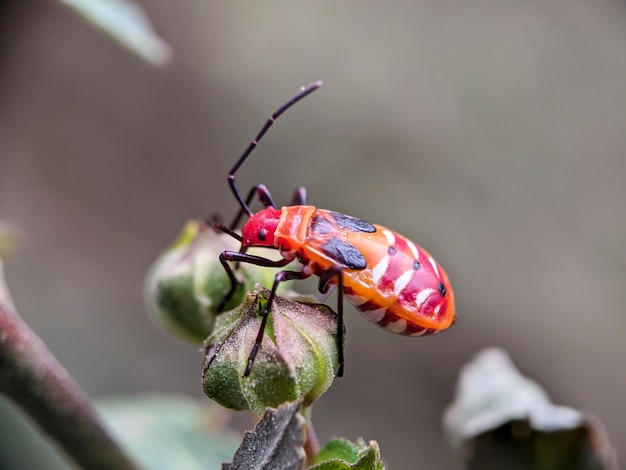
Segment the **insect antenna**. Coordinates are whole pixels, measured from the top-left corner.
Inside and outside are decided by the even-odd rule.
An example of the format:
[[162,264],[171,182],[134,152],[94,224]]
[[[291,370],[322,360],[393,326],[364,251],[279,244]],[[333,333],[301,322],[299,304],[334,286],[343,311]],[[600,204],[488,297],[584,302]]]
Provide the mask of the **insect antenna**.
[[242,195],[235,181],[235,174],[253,151],[266,133],[276,120],[281,115],[296,103],[316,90],[322,85],[322,81],[316,81],[305,87],[301,88],[301,90],[282,105],[270,116],[255,138],[249,145],[233,167],[228,176],[228,183],[235,197],[243,210],[249,216],[254,215],[249,207],[247,202]]

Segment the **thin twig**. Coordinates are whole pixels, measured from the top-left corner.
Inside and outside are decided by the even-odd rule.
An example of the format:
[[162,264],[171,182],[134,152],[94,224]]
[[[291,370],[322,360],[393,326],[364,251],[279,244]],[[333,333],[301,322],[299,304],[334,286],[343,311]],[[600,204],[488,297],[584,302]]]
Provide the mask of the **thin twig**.
[[99,417],[88,397],[51,353],[43,342],[28,326],[17,313],[5,284],[2,260],[0,260],[0,393],[5,394],[27,413],[48,436],[54,440],[62,450],[82,468],[95,469],[134,469],[138,468],[112,439],[102,425]]

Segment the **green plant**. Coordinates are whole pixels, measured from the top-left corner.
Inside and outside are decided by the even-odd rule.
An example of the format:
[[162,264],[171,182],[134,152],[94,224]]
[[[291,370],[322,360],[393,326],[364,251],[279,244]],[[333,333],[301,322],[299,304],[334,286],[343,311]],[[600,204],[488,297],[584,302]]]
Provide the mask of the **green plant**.
[[[216,258],[227,242],[193,221],[147,277],[146,299],[154,319],[174,335],[205,346],[205,361],[202,371],[204,389],[209,397],[231,409],[250,410],[261,417],[258,426],[241,439],[223,426],[223,409],[177,397],[159,396],[111,399],[94,406],[32,330],[20,318],[3,281],[3,266],[0,260],[0,391],[21,407],[75,464],[87,468],[193,468],[213,468],[226,461],[224,468],[287,468],[308,465],[312,468],[383,468],[378,443],[335,438],[321,448],[312,429],[313,402],[332,385],[336,362],[334,312],[285,290],[276,302],[262,350],[250,377],[242,378],[248,351],[258,327],[258,306],[268,299],[263,286],[271,285],[273,271],[243,265],[238,272],[245,281],[227,306],[228,313],[220,314],[214,308],[229,284]],[[613,452],[598,423],[590,415],[552,405],[541,388],[521,376],[501,352],[491,351],[480,355],[462,372],[457,398],[445,416],[446,431],[469,468],[615,468]],[[142,12],[131,1],[62,1],[141,57],[156,65],[165,63],[170,54],[169,47],[152,32]],[[0,224],[0,259],[12,251],[20,237],[15,229]]]

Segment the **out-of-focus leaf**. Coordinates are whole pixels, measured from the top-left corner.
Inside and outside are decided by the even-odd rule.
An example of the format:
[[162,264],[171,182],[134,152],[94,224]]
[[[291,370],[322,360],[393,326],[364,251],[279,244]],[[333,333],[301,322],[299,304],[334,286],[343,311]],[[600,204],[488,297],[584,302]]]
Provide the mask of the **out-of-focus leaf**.
[[0,220],[0,259],[5,258],[17,250],[24,240],[24,234],[15,226],[9,223]]
[[70,8],[96,27],[104,32],[135,54],[154,65],[161,66],[166,64],[170,61],[172,53],[170,46],[154,32],[144,11],[135,2],[128,0],[58,0],[63,4]]
[[305,457],[303,446],[305,439],[305,420],[299,412],[301,404],[297,402],[283,404],[277,409],[268,409],[253,431],[246,432],[243,441],[234,456],[232,463],[226,463],[222,465],[222,470],[282,469],[280,470],[300,469],[304,463]]
[[35,469],[58,470],[73,470],[65,455],[59,454],[59,449],[37,429],[32,421],[14,404],[0,395],[0,469]]
[[600,423],[590,415],[567,407],[552,404],[546,392],[535,382],[521,375],[505,351],[494,348],[483,351],[461,370],[455,400],[447,410],[444,417],[444,426],[454,446],[461,451],[468,469],[494,469],[505,468],[513,470],[531,468],[541,470],[600,470],[617,468],[614,453]]
[[111,398],[99,401],[98,408],[112,434],[141,466],[148,470],[160,470],[183,469],[188,470],[216,468],[233,454],[241,437],[225,428],[226,418],[225,411],[209,402],[200,402],[183,397],[153,395],[128,398]]
[[377,441],[371,441],[368,443],[361,439],[354,443],[342,438],[334,438],[326,444],[316,457],[316,464],[309,469],[312,470],[383,470],[384,468],[380,454],[380,450]]

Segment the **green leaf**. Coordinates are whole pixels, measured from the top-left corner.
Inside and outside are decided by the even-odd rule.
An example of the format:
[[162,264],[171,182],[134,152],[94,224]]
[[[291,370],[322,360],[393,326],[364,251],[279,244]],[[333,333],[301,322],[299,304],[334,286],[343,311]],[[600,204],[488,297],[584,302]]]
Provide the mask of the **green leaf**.
[[35,469],[58,470],[73,470],[65,455],[62,455],[52,441],[42,434],[33,421],[26,416],[21,409],[2,396],[0,396],[0,444],[0,469]]
[[281,405],[277,410],[268,409],[253,431],[246,432],[243,441],[234,456],[232,463],[224,463],[221,470],[276,469],[287,470],[292,469],[296,470],[301,468],[305,459],[303,446],[305,439],[305,421],[299,411],[301,405],[298,401]]
[[371,441],[368,443],[361,439],[354,443],[342,438],[334,438],[320,451],[315,460],[315,465],[309,470],[380,470],[384,469],[379,447],[377,441]]
[[0,220],[0,259],[5,258],[16,251],[23,242],[25,237],[21,230],[9,223]]
[[208,402],[200,402],[183,397],[159,395],[142,396],[128,398],[111,398],[99,401],[98,407],[107,426],[115,437],[144,468],[150,470],[168,470],[182,468],[189,470],[216,468],[236,450],[240,437],[234,432],[225,429],[226,415],[222,409]]
[[599,421],[588,413],[583,413],[574,409],[553,404],[544,390],[536,383],[520,374],[504,350],[493,348],[482,351],[461,370],[455,400],[445,413],[444,424],[451,441],[464,457],[467,469],[492,469],[505,468],[513,470],[531,468],[539,470],[600,470],[617,468],[614,452]]
[[169,45],[159,37],[154,32],[144,11],[136,3],[129,0],[58,0],[63,4],[77,13],[97,28],[110,36],[127,49],[153,65],[161,66],[167,64],[171,58],[172,53]]

